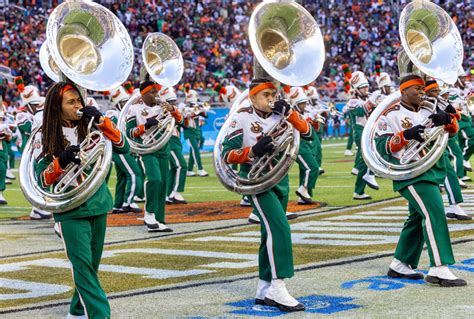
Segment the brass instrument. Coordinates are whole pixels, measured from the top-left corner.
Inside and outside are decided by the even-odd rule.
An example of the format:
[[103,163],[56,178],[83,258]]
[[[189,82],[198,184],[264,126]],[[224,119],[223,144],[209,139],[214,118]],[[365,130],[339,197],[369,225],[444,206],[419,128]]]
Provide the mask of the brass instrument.
[[[141,79],[143,80],[149,76],[151,79],[164,87],[170,87],[176,85],[180,80],[184,71],[182,55],[179,49],[173,40],[163,33],[151,33],[146,38],[142,47],[142,55],[143,63],[141,71]],[[126,121],[132,111],[132,106],[141,103],[141,94],[138,92],[129,99],[122,109],[118,121],[118,127],[122,133],[128,140],[132,152],[138,154],[148,154],[159,150],[168,142],[172,135],[175,125],[175,118],[168,112],[164,111],[157,116],[158,125],[146,131],[141,142],[128,137],[126,133]]]
[[[249,30],[250,43],[256,59],[263,70],[276,80],[292,86],[303,86],[315,80],[321,71],[324,61],[325,50],[321,32],[318,25],[312,16],[301,6],[295,2],[281,1],[265,1],[256,7],[250,19]],[[240,194],[249,195],[261,193],[273,187],[285,177],[298,154],[300,134],[283,116],[266,134],[272,136],[276,146],[274,152],[253,160],[249,175],[245,177],[240,176],[222,159],[222,145],[230,126],[235,111],[241,107],[250,105],[247,89],[234,102],[229,116],[220,131],[216,140],[214,150],[214,167],[219,181],[229,190]]]
[[[133,64],[133,48],[131,40],[124,26],[114,14],[104,7],[96,3],[75,1],[62,3],[50,14],[46,30],[47,34],[46,43],[42,46],[40,55],[42,67],[53,80],[60,80],[72,81],[77,84],[84,95],[86,89],[101,91],[109,90],[119,85],[127,79]],[[41,140],[41,126],[34,130],[25,147],[19,168],[21,189],[27,200],[35,207],[56,213],[67,212],[83,204],[101,187],[109,171],[112,155],[112,145],[100,130],[94,130],[92,119],[89,124],[87,137],[81,142],[79,156],[81,164],[70,163],[59,181],[50,189],[44,190],[40,187],[34,170],[34,166],[38,156],[33,145]],[[53,71],[55,64],[59,71]],[[77,180],[81,175],[81,182]]]
[[[399,22],[400,35],[405,53],[399,55],[399,66],[401,78],[409,74],[426,75],[454,84],[457,78],[457,72],[462,62],[462,54],[463,48],[458,31],[454,23],[444,10],[431,2],[423,1],[416,1],[407,5],[401,14]],[[372,112],[364,128],[361,144],[363,157],[368,166],[376,175],[394,180],[404,180],[411,179],[422,174],[431,168],[443,154],[448,140],[448,136],[443,127],[433,127],[431,120],[427,120],[421,124],[426,126],[423,136],[425,142],[410,141],[400,159],[399,164],[390,163],[377,151],[376,144],[378,121],[387,109],[401,100],[401,91],[396,91],[384,99]],[[427,99],[423,103],[430,106],[431,111],[435,112],[441,99]]]

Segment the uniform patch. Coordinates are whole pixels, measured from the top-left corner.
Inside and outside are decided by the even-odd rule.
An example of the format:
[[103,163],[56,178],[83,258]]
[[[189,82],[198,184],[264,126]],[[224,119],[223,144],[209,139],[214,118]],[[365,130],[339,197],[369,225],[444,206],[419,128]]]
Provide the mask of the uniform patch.
[[412,126],[413,128],[413,124],[410,119],[411,118],[406,117],[405,118],[401,120],[401,124],[402,128],[407,129],[411,128]]
[[234,120],[230,123],[229,127],[231,128],[235,128],[237,126],[237,122],[238,121]]
[[148,116],[149,113],[148,112],[146,109],[144,109],[141,111],[141,115],[145,117]]
[[401,143],[401,139],[399,135],[394,135],[391,140],[391,143],[394,144],[399,144]]
[[33,144],[33,148],[36,149],[40,149],[41,147],[41,140],[39,139],[35,139],[37,140],[34,140]]
[[257,134],[262,132],[263,130],[263,128],[261,124],[258,121],[254,123],[251,123],[251,129],[250,127],[251,132]]
[[382,131],[386,131],[388,126],[387,127],[387,123],[385,122],[379,121],[378,124],[378,130]]

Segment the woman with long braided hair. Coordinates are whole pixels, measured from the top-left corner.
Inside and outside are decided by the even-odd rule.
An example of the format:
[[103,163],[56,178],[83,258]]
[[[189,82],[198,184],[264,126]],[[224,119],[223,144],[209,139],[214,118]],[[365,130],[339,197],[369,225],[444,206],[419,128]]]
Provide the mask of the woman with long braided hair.
[[[78,155],[81,142],[86,138],[89,121],[94,121],[96,127],[112,142],[114,149],[118,152],[127,152],[129,147],[126,141],[112,123],[110,119],[102,115],[99,110],[91,106],[86,107],[79,90],[73,83],[59,82],[51,87],[47,93],[44,110],[41,141],[34,142],[36,146],[35,153],[39,155],[35,168],[37,179],[41,187],[47,189],[57,183],[70,163],[81,164]],[[107,213],[113,206],[111,194],[105,182],[85,203],[69,211],[53,214],[68,258],[71,263],[75,289],[70,308],[70,317],[85,315],[89,318],[110,318],[110,307],[106,296],[101,286],[97,275],[104,243]],[[78,113],[79,109],[83,116]]]

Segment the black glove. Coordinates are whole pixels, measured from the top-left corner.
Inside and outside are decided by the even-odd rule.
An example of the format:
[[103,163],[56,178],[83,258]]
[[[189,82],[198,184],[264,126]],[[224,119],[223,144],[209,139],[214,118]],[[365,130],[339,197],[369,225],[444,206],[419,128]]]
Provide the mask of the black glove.
[[102,113],[96,108],[92,106],[87,106],[79,110],[83,113],[83,117],[86,119],[94,119],[95,124],[96,123],[99,123],[100,118],[102,115]]
[[413,127],[403,131],[403,135],[406,140],[416,140],[419,142],[423,142],[424,140],[422,136],[420,135],[424,132],[425,128],[423,125],[417,125]]
[[452,104],[448,102],[448,104],[445,109],[444,111],[451,114],[456,114],[457,112],[453,105]]
[[158,120],[155,118],[148,118],[146,122],[144,126],[145,126],[145,129],[148,129],[154,126],[158,125]]
[[77,153],[80,151],[80,147],[77,145],[72,145],[74,146],[70,146],[65,150],[60,153],[58,158],[60,167],[64,170],[68,164],[73,162],[77,164],[81,164],[80,158],[77,157]]
[[273,112],[274,112],[281,115],[287,115],[291,107],[285,100],[279,100],[275,102],[273,108]]
[[267,153],[268,153],[274,150],[275,145],[273,143],[273,138],[270,136],[265,136],[260,139],[257,142],[253,147],[252,145],[252,151],[255,156],[260,157]]
[[446,125],[451,123],[451,117],[448,113],[444,111],[438,110],[438,112],[431,115],[429,117],[432,121],[435,126],[437,126]]

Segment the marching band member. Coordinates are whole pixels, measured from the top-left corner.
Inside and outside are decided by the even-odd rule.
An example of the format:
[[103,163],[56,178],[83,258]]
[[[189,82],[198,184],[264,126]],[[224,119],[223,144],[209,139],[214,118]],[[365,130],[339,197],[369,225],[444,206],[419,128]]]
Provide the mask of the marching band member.
[[[472,123],[472,115],[465,101],[462,101],[465,103],[458,103],[461,110],[461,118],[459,122],[459,132],[458,136],[459,140],[459,143],[462,148],[464,160],[463,162],[465,170],[471,172],[472,168],[469,161],[470,158],[474,152],[474,129]],[[466,79],[466,75],[465,71],[461,68],[458,73],[458,79],[455,84],[455,88],[451,91],[450,90],[450,95],[457,96],[463,100],[467,97],[470,92],[470,88],[467,87],[465,79]]]
[[393,88],[391,79],[388,73],[384,72],[379,72],[377,76],[376,77],[376,82],[378,89],[379,90],[376,90],[371,94],[369,98],[374,105],[377,105],[382,102],[384,98],[391,94]]
[[[35,86],[29,85],[25,86],[22,78],[20,77],[15,78],[15,82],[20,93],[21,103],[25,111],[17,113],[15,121],[16,120],[18,128],[21,134],[22,144],[20,148],[22,152],[34,128],[40,126],[42,122],[41,118],[45,100],[45,98],[40,96],[39,90]],[[29,218],[32,220],[51,219],[52,214],[38,208],[32,207]]]
[[[319,173],[319,165],[316,159],[315,153],[314,142],[313,140],[309,140],[301,139],[298,156],[296,160],[299,166],[299,187],[295,193],[299,197],[298,204],[310,204],[314,203],[312,196]],[[313,125],[313,128],[316,132],[319,128],[319,122],[315,122],[316,114],[311,112],[307,104],[308,102],[308,98],[301,87],[292,87],[288,95],[290,102],[294,110],[298,111],[304,119]]]
[[[446,175],[445,160],[440,160],[428,171],[414,178],[401,181],[393,181],[394,191],[398,191],[409,203],[409,216],[403,227],[393,260],[389,267],[388,276],[396,278],[413,279],[423,279],[424,275],[414,270],[418,267],[419,260],[425,242],[427,244],[431,267],[425,279],[428,283],[436,284],[442,286],[466,286],[466,281],[457,278],[446,266],[455,263],[450,240],[447,222],[444,212],[443,201],[438,186],[442,184]],[[456,133],[458,126],[455,114],[450,114],[439,109],[433,114],[429,108],[425,107],[422,98],[424,94],[425,83],[421,78],[415,75],[408,75],[401,80],[400,89],[402,95],[401,102],[390,107],[381,118],[377,128],[378,139],[376,139],[378,151],[389,160],[397,162],[404,151],[405,146],[412,140],[423,142],[422,134],[425,128],[422,124],[429,117],[435,126],[444,126],[445,130],[451,134]]]
[[[321,116],[328,120],[329,116],[328,112],[323,112],[319,102],[320,101],[320,97],[317,90],[314,86],[303,86],[304,92],[307,96],[312,105]],[[319,127],[316,131],[316,135],[317,139],[315,138],[313,142],[315,151],[316,160],[318,164],[319,168],[319,175],[321,175],[325,172],[322,166],[323,153],[322,152],[322,140],[324,129],[324,125],[319,125]]]
[[196,173],[194,173],[194,164],[196,164],[198,168],[197,175],[201,177],[205,177],[209,175],[203,168],[201,159],[200,150],[201,129],[199,124],[199,120],[200,116],[207,116],[205,110],[200,110],[197,114],[194,109],[198,102],[198,95],[196,91],[186,87],[186,103],[188,107],[188,111],[186,113],[185,125],[183,129],[184,138],[187,140],[190,147],[188,165],[187,176],[196,176]]
[[230,109],[232,106],[234,102],[239,96],[241,92],[238,88],[232,85],[223,86],[223,85],[217,82],[216,82],[213,88],[219,95],[219,96],[223,101],[228,108]]
[[[283,311],[300,311],[306,308],[289,294],[283,280],[293,276],[293,261],[290,228],[285,214],[288,201],[289,184],[287,176],[270,190],[263,193],[250,196],[253,208],[261,220],[261,243],[259,253],[259,280],[256,297],[256,303],[276,306]],[[249,96],[252,106],[245,108],[241,108],[231,115],[230,130],[224,141],[222,155],[228,164],[241,164],[239,174],[244,175],[248,172],[251,163],[256,158],[273,151],[274,147],[272,136],[264,134],[284,116],[301,134],[302,138],[309,139],[313,138],[313,129],[297,112],[291,110],[290,105],[283,100],[276,101],[277,90],[274,84],[268,79],[254,79],[250,86]],[[269,106],[274,103],[273,109]]]
[[[443,157],[445,161],[446,171],[446,176],[444,180],[444,183],[449,203],[449,207],[446,210],[446,216],[449,218],[453,218],[461,220],[472,220],[471,216],[467,215],[465,211],[461,208],[460,204],[464,201],[461,190],[460,181],[457,176],[454,168],[450,160],[449,144],[452,148],[457,146],[459,148],[457,144],[457,137],[455,133],[448,139],[448,146],[445,151]],[[438,99],[439,93],[440,92],[438,84],[435,80],[430,80],[426,82],[425,93],[427,97]],[[446,105],[440,99],[438,104],[443,104],[445,111],[456,116],[456,120],[460,119],[460,115],[456,110],[449,102]]]
[[[105,293],[101,287],[97,274],[99,267],[105,236],[107,212],[112,208],[112,197],[105,181],[96,193],[91,196],[85,203],[70,211],[53,214],[64,245],[67,257],[71,263],[75,288],[70,307],[70,315],[77,316],[85,316],[89,318],[110,318],[110,307]],[[115,149],[124,151],[128,151],[128,144],[108,118],[102,116],[98,110],[92,107],[85,107],[85,103],[75,85],[63,82],[59,82],[53,85],[49,90],[46,98],[41,141],[37,145],[35,151],[41,154],[35,167],[39,185],[44,188],[49,188],[60,179],[66,167],[72,163],[81,164],[78,156],[79,146],[87,134],[87,127],[91,119],[96,125],[112,143]],[[83,114],[82,119],[76,114],[79,109]]]
[[372,105],[366,101],[369,95],[369,84],[364,74],[360,71],[356,71],[352,75],[350,82],[353,92],[353,98],[348,101],[347,104],[350,114],[355,143],[358,147],[355,160],[355,168],[358,170],[353,199],[358,200],[372,199],[370,195],[363,193],[366,185],[376,190],[379,188],[374,176],[369,174],[368,171],[367,166],[362,156],[360,141],[361,143],[362,132]]
[[[167,202],[175,204],[185,204],[187,203],[181,193],[184,192],[185,184],[186,181],[187,165],[186,161],[183,155],[180,134],[181,124],[177,124],[169,141],[170,149],[170,155],[169,159],[170,167],[167,196]],[[166,102],[177,108],[177,96],[172,86],[167,88],[163,88],[159,93],[161,101]]]
[[10,124],[6,123],[5,118],[5,113],[0,113],[0,119],[2,123],[0,123],[0,205],[6,205],[7,203],[6,199],[4,198],[3,193],[6,188],[5,184],[6,180],[9,147],[9,142],[11,141],[13,133],[11,130]]
[[[112,211],[113,214],[128,213],[141,213],[143,209],[133,207],[134,201],[134,197],[142,192],[141,188],[143,187],[143,175],[137,162],[130,152],[122,153],[124,152],[112,152],[112,160],[115,165],[115,169],[117,178],[115,188],[114,207]],[[120,86],[110,92],[110,98],[113,108],[106,112],[106,116],[110,118],[113,123],[117,125],[121,110],[130,97],[124,87]]]
[[[167,190],[167,182],[169,170],[169,142],[164,147],[157,151],[149,154],[143,154],[140,158],[141,164],[144,169],[145,181],[145,212],[144,223],[147,228],[148,232],[172,232],[172,229],[166,226],[165,221],[165,209]],[[140,84],[140,92],[142,99],[140,102],[132,107],[132,116],[127,119],[127,133],[131,138],[138,139],[147,131],[158,125],[159,123],[156,117],[163,112],[170,112],[178,124],[183,122],[183,118],[180,112],[172,105],[168,103],[159,103],[159,93],[161,86],[151,81],[145,81]]]

